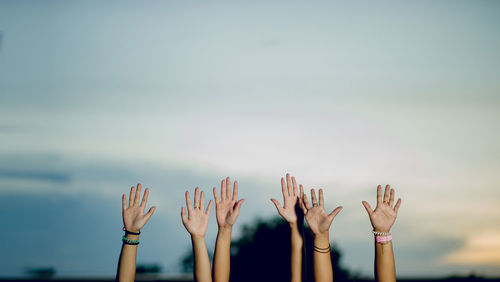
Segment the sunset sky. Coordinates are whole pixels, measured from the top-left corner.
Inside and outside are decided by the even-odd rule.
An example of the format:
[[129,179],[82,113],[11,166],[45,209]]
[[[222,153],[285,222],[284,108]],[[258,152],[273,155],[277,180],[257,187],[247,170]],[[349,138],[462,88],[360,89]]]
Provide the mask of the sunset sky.
[[[158,206],[155,214],[143,230],[138,263],[160,263],[166,273],[179,273],[179,259],[192,248],[180,218],[184,191],[198,186],[209,193],[226,175],[239,182],[240,194],[245,200],[233,236],[237,239],[242,225],[278,215],[269,199],[281,197],[280,178],[288,171],[307,188],[324,188],[327,210],[341,205],[345,208],[334,221],[330,237],[343,253],[343,265],[368,277],[373,273],[373,252],[371,227],[361,200],[375,204],[376,185],[391,184],[403,200],[393,233],[398,276],[404,277],[470,274],[500,277],[500,2],[488,1],[340,2],[263,1],[195,3],[180,1],[117,2],[83,1],[0,1],[0,219],[4,244],[0,258],[0,277],[25,275],[27,268],[54,266],[60,276],[114,276],[121,244],[121,195],[138,182],[151,189],[150,204]],[[213,249],[217,228],[213,210],[207,237],[208,247]]]

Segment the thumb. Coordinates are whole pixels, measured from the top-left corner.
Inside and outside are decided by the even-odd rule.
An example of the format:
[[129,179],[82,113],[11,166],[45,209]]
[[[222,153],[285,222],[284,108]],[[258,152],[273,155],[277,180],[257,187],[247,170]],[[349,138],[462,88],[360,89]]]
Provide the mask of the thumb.
[[240,199],[235,205],[234,209],[236,212],[240,212],[239,211],[242,205],[245,200],[246,199]]
[[148,221],[153,214],[156,208],[154,205],[153,207],[151,207],[146,215],[146,221]]
[[338,207],[332,211],[329,215],[330,221],[334,221],[333,220],[336,216],[336,215],[344,208],[340,206]]
[[181,207],[181,217],[184,224],[188,221],[188,217],[186,215],[186,211],[184,207]]
[[282,209],[283,209],[279,202],[276,199],[272,198],[271,199],[271,200],[275,206],[278,212],[279,213],[281,214]]
[[205,211],[205,214],[210,215],[210,212],[213,202],[214,201],[210,200],[208,205]]
[[368,202],[364,201],[362,201],[362,203],[365,208],[365,209],[370,217],[372,216],[373,211],[371,207]]

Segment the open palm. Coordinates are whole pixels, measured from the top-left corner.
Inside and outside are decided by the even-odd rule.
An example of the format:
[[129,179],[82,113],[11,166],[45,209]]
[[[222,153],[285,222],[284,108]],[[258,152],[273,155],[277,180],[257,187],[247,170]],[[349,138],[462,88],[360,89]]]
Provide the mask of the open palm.
[[193,236],[205,236],[208,225],[211,207],[212,207],[212,200],[210,200],[206,210],[204,210],[204,192],[202,191],[199,197],[199,188],[195,188],[194,203],[194,208],[191,204],[190,195],[187,190],[185,194],[186,201],[187,213],[184,207],[181,208],[181,215],[182,221],[185,227],[189,233]]
[[301,207],[304,213],[306,221],[309,226],[311,230],[315,235],[327,233],[335,216],[342,210],[342,207],[338,207],[329,214],[326,213],[324,209],[324,203],[323,190],[319,188],[319,203],[317,200],[316,195],[314,189],[311,189],[311,195],[312,207],[309,203],[306,195],[304,194],[302,198],[303,203]]
[[374,211],[371,207],[366,200],[362,202],[368,214],[374,231],[379,232],[389,232],[397,217],[398,210],[401,203],[401,199],[400,197],[394,206],[394,189],[390,189],[390,185],[386,185],[383,199],[382,197],[382,189],[380,185],[378,185],[377,190],[377,205]]
[[285,179],[281,177],[281,184],[284,203],[283,207],[277,200],[273,198],[271,200],[274,204],[280,216],[288,222],[293,223],[297,222],[298,217],[296,208],[298,203],[300,203],[299,199],[303,194],[303,189],[301,184],[300,187],[300,195],[298,191],[296,181],[294,176],[290,178],[290,174],[286,174],[286,185],[285,183]]
[[147,222],[154,212],[156,208],[152,206],[146,214],[144,213],[150,189],[146,188],[140,205],[139,204],[141,189],[141,184],[137,184],[137,190],[135,187],[131,187],[129,200],[128,207],[127,204],[126,196],[124,193],[122,196],[122,213],[124,226],[126,230],[133,232],[139,232]]
[[229,176],[225,179],[221,181],[221,191],[220,200],[215,187],[213,188],[213,192],[216,205],[216,216],[219,227],[232,226],[236,221],[238,217],[240,208],[245,199],[237,200],[238,194],[238,184],[235,180],[231,197],[231,182]]

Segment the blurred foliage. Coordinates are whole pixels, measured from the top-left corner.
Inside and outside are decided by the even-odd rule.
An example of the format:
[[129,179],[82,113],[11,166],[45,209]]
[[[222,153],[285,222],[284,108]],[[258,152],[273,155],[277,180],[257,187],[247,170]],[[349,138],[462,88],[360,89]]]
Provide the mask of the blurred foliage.
[[161,266],[157,264],[141,264],[136,267],[136,273],[139,274],[156,274],[161,272]]
[[[181,260],[181,268],[184,273],[192,273],[194,269],[193,270],[194,263],[194,259],[192,251],[192,249],[189,249],[186,253]],[[208,252],[208,253],[210,261],[214,260],[213,259],[213,251],[212,253],[209,249]]]
[[[259,220],[254,224],[243,225],[241,237],[232,242],[231,249],[231,274],[230,281],[236,281],[240,282],[266,280],[267,281],[290,281],[290,229],[287,222],[279,217],[268,220]],[[303,281],[314,281],[313,264],[313,235],[305,225],[303,234],[305,239],[304,245],[303,268]],[[349,276],[349,271],[341,266],[340,262],[341,258],[341,252],[332,244],[331,253],[334,281],[347,281]],[[187,271],[192,271],[193,262],[192,251],[182,259],[183,270]]]
[[56,273],[56,269],[53,267],[44,267],[40,268],[31,268],[27,270],[27,273],[36,279],[49,279],[53,277]]

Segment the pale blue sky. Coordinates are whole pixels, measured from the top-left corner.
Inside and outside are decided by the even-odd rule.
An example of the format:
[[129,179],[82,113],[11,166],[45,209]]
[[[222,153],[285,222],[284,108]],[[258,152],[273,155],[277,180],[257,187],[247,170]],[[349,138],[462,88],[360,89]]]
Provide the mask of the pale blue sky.
[[[238,224],[276,215],[269,198],[279,196],[279,178],[286,172],[291,172],[308,188],[324,187],[328,207],[345,206],[340,217],[335,221],[331,237],[344,253],[344,265],[370,276],[372,272],[370,226],[360,200],[373,201],[375,185],[391,183],[404,200],[394,231],[398,272],[401,276],[462,274],[471,272],[500,276],[500,186],[500,131],[500,4],[494,1],[326,2],[273,1],[190,3],[183,2],[1,1],[0,6],[0,179],[1,221],[9,224],[6,236],[11,243],[0,263],[1,275],[20,275],[27,266],[54,265],[61,275],[113,275],[120,244],[120,195],[138,181],[151,188],[151,203],[158,206],[157,213],[147,227],[138,261],[161,263],[167,271],[177,271],[177,262],[191,245],[178,217],[184,190],[199,186],[208,191],[227,175],[239,180],[243,197],[247,198]],[[212,218],[207,240],[215,240],[216,224]],[[85,230],[93,230],[92,239],[80,239]],[[53,252],[50,258],[36,259],[43,252]],[[36,234],[36,248],[30,245],[32,233]]]

